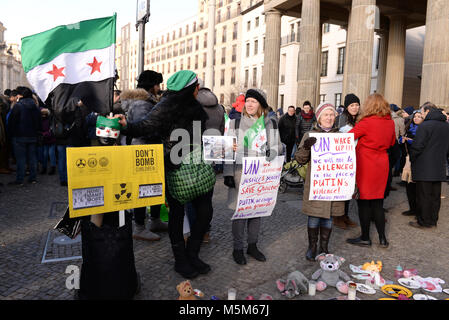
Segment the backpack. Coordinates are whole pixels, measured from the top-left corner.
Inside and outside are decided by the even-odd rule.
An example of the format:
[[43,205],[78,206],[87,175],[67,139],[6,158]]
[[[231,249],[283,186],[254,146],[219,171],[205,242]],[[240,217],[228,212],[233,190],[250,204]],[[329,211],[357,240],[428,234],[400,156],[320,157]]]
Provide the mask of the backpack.
[[54,116],[52,116],[50,122],[50,131],[56,139],[67,139],[71,130],[74,126],[73,122],[72,125],[68,125],[64,124],[60,121]]

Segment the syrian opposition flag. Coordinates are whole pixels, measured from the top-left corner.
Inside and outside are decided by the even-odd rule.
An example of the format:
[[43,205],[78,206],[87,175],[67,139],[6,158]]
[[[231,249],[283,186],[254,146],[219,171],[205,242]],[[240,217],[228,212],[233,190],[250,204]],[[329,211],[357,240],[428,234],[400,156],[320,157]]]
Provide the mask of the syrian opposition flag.
[[41,100],[52,105],[57,114],[62,111],[71,98],[78,98],[91,110],[104,115],[109,113],[112,109],[113,99],[113,88],[115,73],[116,15],[109,17],[83,21],[75,24],[60,26],[22,39],[22,64],[28,80]]
[[230,123],[230,119],[226,112],[224,114],[225,121],[224,136],[227,136],[229,131]]
[[265,127],[264,115],[262,115],[246,133],[244,139],[244,146],[249,149],[255,151],[259,152],[263,152],[265,146],[267,142],[267,136],[266,132]]

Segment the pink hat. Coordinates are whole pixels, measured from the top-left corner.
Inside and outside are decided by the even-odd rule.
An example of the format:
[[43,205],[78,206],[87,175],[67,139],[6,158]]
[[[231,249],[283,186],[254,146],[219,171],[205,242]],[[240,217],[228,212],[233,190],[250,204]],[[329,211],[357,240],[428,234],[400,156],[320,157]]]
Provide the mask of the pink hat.
[[322,102],[317,108],[315,113],[317,121],[318,122],[321,115],[324,110],[329,109],[333,110],[337,115],[337,112],[334,105],[330,104],[332,103]]

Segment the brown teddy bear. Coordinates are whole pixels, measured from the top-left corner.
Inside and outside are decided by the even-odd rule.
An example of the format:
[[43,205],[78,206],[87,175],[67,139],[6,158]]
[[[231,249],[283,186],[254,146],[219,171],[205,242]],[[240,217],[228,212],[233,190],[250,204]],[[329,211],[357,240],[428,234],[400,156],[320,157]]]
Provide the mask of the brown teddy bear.
[[178,300],[197,300],[194,294],[194,291],[189,280],[180,283],[176,288],[180,295],[178,298]]

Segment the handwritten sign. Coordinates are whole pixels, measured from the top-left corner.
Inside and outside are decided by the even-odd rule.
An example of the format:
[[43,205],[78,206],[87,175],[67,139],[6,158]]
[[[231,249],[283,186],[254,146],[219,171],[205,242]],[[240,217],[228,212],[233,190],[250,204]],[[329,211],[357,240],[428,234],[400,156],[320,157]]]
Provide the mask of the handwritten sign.
[[318,140],[311,149],[311,175],[309,199],[319,201],[343,201],[351,199],[355,189],[356,159],[354,141],[354,135],[351,133],[310,133],[310,137],[314,137]]
[[243,219],[270,216],[276,204],[282,169],[284,161],[284,156],[279,156],[270,162],[263,157],[244,157],[242,160],[242,173],[236,210],[231,220],[239,219]]

